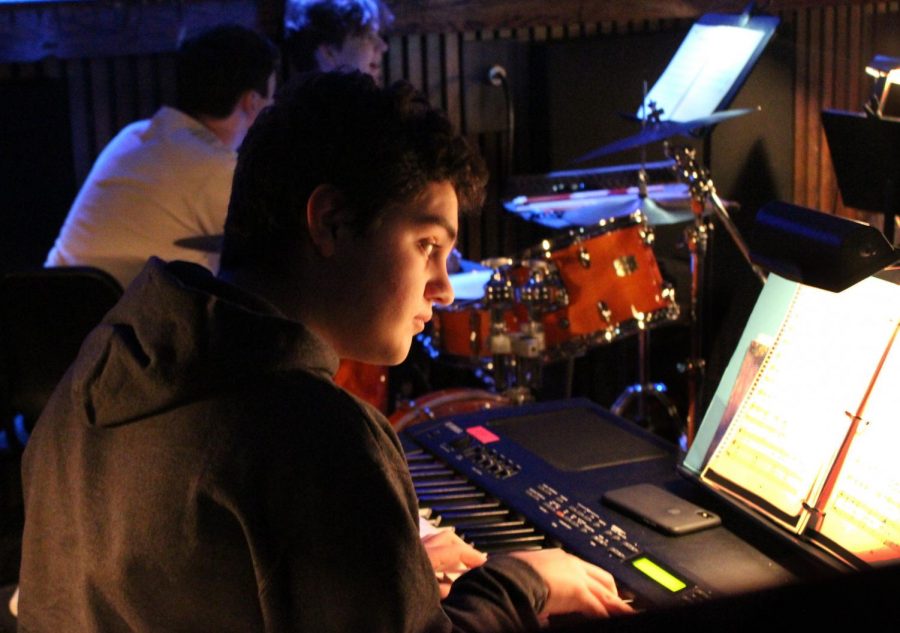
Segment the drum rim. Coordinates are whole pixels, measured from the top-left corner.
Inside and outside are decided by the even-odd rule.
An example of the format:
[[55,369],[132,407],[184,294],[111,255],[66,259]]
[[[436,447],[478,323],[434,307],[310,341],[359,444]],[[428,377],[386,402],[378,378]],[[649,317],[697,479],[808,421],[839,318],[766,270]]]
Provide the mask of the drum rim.
[[536,245],[525,249],[521,255],[520,260],[545,258],[554,251],[564,249],[578,242],[583,242],[620,230],[635,226],[642,225],[649,230],[650,228],[641,212],[637,210],[632,213],[603,220],[591,226],[571,227],[561,234],[546,238]]
[[677,322],[681,314],[680,306],[673,299],[671,305],[646,313],[644,320],[636,319],[627,319],[610,328],[572,337],[561,343],[552,347],[547,347],[543,355],[544,362],[555,362],[583,355],[592,349],[617,342],[638,333],[643,329],[651,328],[668,323]]
[[[425,393],[411,401],[409,408],[401,412],[395,411],[388,419],[394,430],[398,432],[416,423],[448,417],[455,414],[451,412],[445,414],[435,415],[431,409],[447,405],[469,402],[477,403],[481,405],[475,412],[515,405],[508,396],[482,388],[450,387]],[[420,416],[424,416],[424,420],[415,420]],[[436,401],[428,400],[433,397]]]
[[[582,356],[591,349],[611,344],[638,333],[642,329],[650,328],[678,321],[681,315],[681,308],[674,298],[669,305],[646,313],[644,319],[627,319],[605,330],[600,330],[572,337],[552,347],[548,345],[541,355],[541,362],[551,363]],[[442,351],[435,348],[435,352],[450,366],[461,367],[484,366],[493,359],[491,355],[482,356],[477,354],[463,356]]]

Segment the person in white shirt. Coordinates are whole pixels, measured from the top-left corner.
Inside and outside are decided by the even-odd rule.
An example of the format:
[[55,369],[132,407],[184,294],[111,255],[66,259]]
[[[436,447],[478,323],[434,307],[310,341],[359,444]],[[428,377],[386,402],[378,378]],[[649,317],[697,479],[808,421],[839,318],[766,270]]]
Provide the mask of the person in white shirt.
[[175,107],[163,106],[149,119],[128,124],[101,152],[71,208],[57,240],[48,255],[45,266],[91,266],[104,269],[126,287],[150,256],[195,262],[215,271],[218,264],[218,236],[222,234],[236,159],[236,151],[259,112],[273,101],[278,50],[267,38],[244,26],[223,24],[182,42],[176,57],[177,93]]

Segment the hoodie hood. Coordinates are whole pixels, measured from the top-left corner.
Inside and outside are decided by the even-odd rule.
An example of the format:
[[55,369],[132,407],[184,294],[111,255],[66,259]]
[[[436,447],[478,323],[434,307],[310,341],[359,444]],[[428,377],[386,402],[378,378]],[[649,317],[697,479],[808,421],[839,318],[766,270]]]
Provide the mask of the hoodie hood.
[[82,408],[90,426],[113,426],[129,423],[186,403],[262,380],[273,372],[301,369],[330,378],[337,371],[338,357],[329,346],[299,323],[285,318],[273,306],[216,278],[205,268],[183,262],[165,263],[153,257],[116,305],[87,339],[72,370],[71,390],[74,401]]

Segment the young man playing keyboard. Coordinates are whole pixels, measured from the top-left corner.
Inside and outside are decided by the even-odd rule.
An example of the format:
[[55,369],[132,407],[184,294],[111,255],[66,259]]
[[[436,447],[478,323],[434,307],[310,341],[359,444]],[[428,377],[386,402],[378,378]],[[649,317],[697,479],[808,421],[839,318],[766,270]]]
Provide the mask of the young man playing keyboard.
[[417,501],[398,439],[381,413],[336,386],[331,379],[341,357],[382,364],[399,363],[432,314],[432,306],[453,301],[445,263],[456,238],[459,210],[476,209],[483,199],[484,166],[442,116],[407,84],[381,90],[367,75],[326,73],[302,77],[259,117],[239,152],[219,276],[191,263],[152,261],[88,340],[39,421],[24,456],[26,516],[21,577],[20,627],[28,631],[503,631],[535,628],[546,615],[579,611],[595,616],[628,612],[609,574],[558,549],[493,556],[460,576],[444,600],[419,534]]

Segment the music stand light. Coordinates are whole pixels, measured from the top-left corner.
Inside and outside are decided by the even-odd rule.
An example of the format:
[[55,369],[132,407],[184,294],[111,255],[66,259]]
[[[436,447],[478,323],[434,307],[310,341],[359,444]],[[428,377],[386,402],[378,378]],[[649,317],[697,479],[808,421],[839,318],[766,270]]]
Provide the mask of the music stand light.
[[882,232],[868,224],[775,200],[762,207],[756,216],[750,242],[750,257],[753,262],[784,278],[831,291],[838,292],[892,265],[900,259],[900,249],[895,249],[887,240]]
[[874,82],[872,94],[865,107],[866,111],[873,116],[894,121],[900,121],[900,58],[876,55],[866,67],[866,74],[874,78]]

